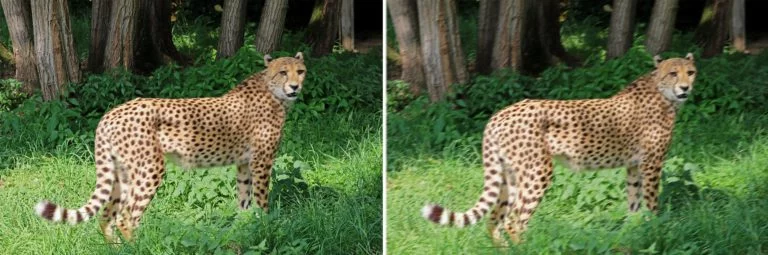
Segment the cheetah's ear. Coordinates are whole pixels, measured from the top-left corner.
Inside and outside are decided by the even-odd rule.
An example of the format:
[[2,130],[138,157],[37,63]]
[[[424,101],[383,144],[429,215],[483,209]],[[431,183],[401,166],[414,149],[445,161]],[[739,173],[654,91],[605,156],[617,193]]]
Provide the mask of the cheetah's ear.
[[304,60],[303,55],[303,53],[301,52],[297,52],[297,54],[293,57],[295,58],[302,61]]
[[269,66],[268,65],[273,59],[269,54],[265,54],[267,55],[264,55],[264,62],[265,66]]
[[685,57],[685,59],[689,60],[690,61],[694,61],[694,57],[692,53],[689,52]]
[[654,67],[658,67],[658,66],[663,60],[660,55],[656,55],[653,57],[654,63]]

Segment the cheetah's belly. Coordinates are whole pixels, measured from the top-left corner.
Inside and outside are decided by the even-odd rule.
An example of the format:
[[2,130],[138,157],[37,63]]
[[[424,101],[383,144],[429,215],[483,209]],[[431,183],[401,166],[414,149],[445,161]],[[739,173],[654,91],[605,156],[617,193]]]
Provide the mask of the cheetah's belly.
[[575,171],[608,169],[637,164],[637,153],[633,153],[633,149],[617,143],[606,142],[605,144],[586,146],[577,143],[573,144],[550,140],[550,149],[554,160],[570,169]]
[[160,132],[162,148],[166,157],[183,168],[188,169],[223,166],[247,162],[251,157],[250,149],[246,144],[233,142],[227,139],[221,139],[217,140],[211,139],[201,138],[186,140],[178,139],[174,139],[167,137],[163,140],[164,133]]

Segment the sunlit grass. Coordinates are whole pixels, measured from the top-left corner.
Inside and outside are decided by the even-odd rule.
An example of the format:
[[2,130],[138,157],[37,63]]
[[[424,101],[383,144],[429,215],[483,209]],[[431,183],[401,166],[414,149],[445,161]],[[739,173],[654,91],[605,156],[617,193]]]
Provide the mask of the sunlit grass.
[[[620,252],[682,253],[686,254],[721,253],[757,254],[768,252],[768,184],[768,137],[762,136],[736,156],[718,159],[687,161],[697,166],[693,173],[692,185],[699,189],[692,196],[663,203],[660,214],[646,222],[647,212],[628,214],[624,189],[624,170],[606,170],[595,173],[574,173],[562,167],[556,167],[553,187],[549,190],[534,216],[523,244],[511,247],[509,253],[538,254],[545,251],[556,253],[611,253]],[[427,202],[436,202],[454,210],[465,210],[475,202],[482,188],[482,168],[479,164],[457,160],[420,157],[405,163],[401,170],[388,173],[387,193],[388,251],[394,254],[459,253],[493,254],[503,251],[493,247],[485,227],[485,220],[472,227],[461,229],[438,227],[420,217],[420,208]],[[664,176],[677,176],[684,170],[667,163]],[[674,186],[665,181],[662,192],[686,192],[678,186]],[[601,199],[596,199],[595,189],[606,195]],[[581,203],[582,199],[594,198],[588,203]],[[570,196],[563,195],[570,189]]]
[[[369,254],[380,253],[382,233],[381,218],[381,157],[382,153],[380,115],[362,113],[351,116],[352,122],[339,122],[340,118],[332,117],[314,124],[335,126],[339,129],[323,136],[301,126],[308,123],[291,123],[287,128],[291,135],[304,138],[302,144],[290,143],[284,144],[279,157],[289,156],[306,164],[309,169],[302,169],[303,176],[309,185],[300,199],[278,199],[274,193],[270,214],[264,214],[258,209],[242,212],[237,209],[234,167],[184,171],[172,164],[168,164],[169,169],[164,182],[145,214],[135,242],[114,248],[105,244],[95,219],[76,226],[50,224],[34,215],[32,208],[40,199],[49,199],[67,207],[76,207],[82,204],[93,189],[95,167],[85,145],[62,146],[52,151],[41,151],[34,136],[9,144],[7,139],[0,139],[0,144],[7,148],[26,148],[18,152],[0,152],[0,241],[0,254],[81,254],[130,253],[146,254],[189,253],[208,253],[241,254],[248,251],[273,252],[293,254],[319,253],[334,254],[346,253]],[[218,196],[196,200],[194,192],[207,193],[210,189]],[[223,177],[225,185],[207,186],[212,177]],[[187,187],[182,193],[176,193],[179,186]]]

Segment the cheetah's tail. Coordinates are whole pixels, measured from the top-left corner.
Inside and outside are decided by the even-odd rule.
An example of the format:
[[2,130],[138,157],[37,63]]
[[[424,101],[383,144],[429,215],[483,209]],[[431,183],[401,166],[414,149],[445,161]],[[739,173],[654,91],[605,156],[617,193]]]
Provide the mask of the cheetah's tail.
[[459,227],[476,224],[498,201],[500,194],[500,187],[504,184],[502,176],[502,162],[499,156],[497,147],[491,140],[487,129],[483,143],[485,149],[489,150],[490,157],[484,160],[485,175],[484,190],[479,199],[472,208],[462,213],[458,212],[453,212],[437,204],[427,204],[422,208],[421,213],[424,218],[440,225],[449,225]]
[[96,189],[94,190],[90,199],[85,205],[77,209],[68,209],[57,205],[46,200],[39,202],[35,207],[35,211],[37,215],[47,220],[54,222],[65,222],[73,225],[79,223],[86,221],[93,217],[100,209],[106,201],[110,199],[110,194],[113,184],[116,180],[115,175],[115,168],[114,159],[109,155],[101,155],[110,152],[109,147],[103,150],[99,148],[101,146],[110,146],[105,142],[100,143],[98,134],[96,141],[97,177],[97,182]]

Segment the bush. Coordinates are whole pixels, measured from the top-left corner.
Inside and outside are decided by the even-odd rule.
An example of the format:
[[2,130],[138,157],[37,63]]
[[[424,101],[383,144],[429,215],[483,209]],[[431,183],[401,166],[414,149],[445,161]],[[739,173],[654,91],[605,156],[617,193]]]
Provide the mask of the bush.
[[[573,99],[606,98],[616,93],[632,81],[653,68],[651,58],[640,45],[633,48],[623,57],[603,62],[588,60],[593,65],[583,68],[569,70],[561,66],[549,68],[537,77],[524,76],[510,71],[501,71],[489,76],[477,76],[466,84],[454,86],[454,93],[441,103],[429,104],[427,97],[411,98],[407,96],[408,85],[400,81],[390,81],[388,88],[390,99],[387,106],[390,110],[388,123],[389,143],[394,158],[401,154],[428,153],[438,152],[459,140],[474,141],[470,146],[478,146],[484,125],[493,113],[507,106],[526,98],[545,99]],[[762,67],[768,65],[768,54],[764,53],[755,57],[736,54],[732,55],[725,54],[709,59],[697,59],[698,75],[691,98],[678,116],[680,126],[691,126],[685,123],[704,123],[718,116],[741,115],[747,113],[762,115],[768,113],[762,105],[768,95],[768,70]],[[686,52],[669,52],[663,57],[682,57]]]
[[[38,137],[52,148],[70,138],[84,139],[92,145],[93,133],[102,115],[111,108],[137,97],[184,98],[214,96],[222,95],[248,76],[263,69],[263,56],[250,47],[243,47],[234,58],[217,61],[201,57],[201,65],[182,69],[172,64],[155,70],[150,76],[139,76],[123,70],[115,70],[102,74],[89,76],[80,84],[70,84],[63,100],[43,102],[39,96],[28,99],[10,112],[0,112],[0,134],[7,137]],[[305,58],[308,71],[303,90],[288,116],[288,121],[292,121],[322,118],[329,113],[365,112],[380,113],[381,97],[381,75],[380,54],[375,53],[359,55],[343,53],[319,58]],[[20,98],[10,87],[18,86],[17,82],[10,80],[0,83],[0,109],[9,108],[17,104]],[[294,52],[276,52],[274,56],[293,56]]]
[[20,92],[22,85],[20,82],[14,79],[7,79],[5,80],[0,80],[0,112],[7,111],[16,107],[26,98],[24,94]]

